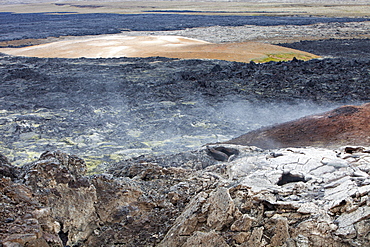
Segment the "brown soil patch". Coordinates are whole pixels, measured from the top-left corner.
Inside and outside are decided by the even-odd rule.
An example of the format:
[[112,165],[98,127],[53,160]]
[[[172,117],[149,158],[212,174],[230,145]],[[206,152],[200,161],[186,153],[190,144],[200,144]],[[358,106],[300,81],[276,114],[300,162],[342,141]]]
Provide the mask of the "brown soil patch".
[[279,60],[289,60],[295,57],[305,60],[319,57],[312,54],[292,49],[269,44],[254,42],[250,42],[219,44],[209,43],[209,42],[177,36],[136,36],[114,35],[103,35],[93,37],[77,38],[32,46],[19,48],[1,48],[0,52],[12,55],[32,57],[49,57],[72,58],[77,58],[84,57],[89,58],[130,57],[150,57],[159,56],[173,58],[198,59],[216,59],[241,62],[248,62],[252,60],[263,61],[268,61],[270,57],[278,57]]
[[269,127],[256,130],[226,142],[225,143],[231,144],[248,145],[257,146],[263,148],[278,148],[304,146],[335,147],[345,145],[361,145],[368,146],[370,143],[370,125],[369,121],[370,117],[370,103],[359,106],[355,106],[349,105],[340,107],[331,111],[318,115],[314,115],[306,117],[293,121]]
[[63,40],[68,38],[69,37],[65,37],[61,36],[63,37],[50,37],[42,39],[23,39],[17,40],[1,41],[0,43],[0,47],[6,48],[7,47],[11,48],[18,47],[32,46],[35,45],[44,44],[58,41]]

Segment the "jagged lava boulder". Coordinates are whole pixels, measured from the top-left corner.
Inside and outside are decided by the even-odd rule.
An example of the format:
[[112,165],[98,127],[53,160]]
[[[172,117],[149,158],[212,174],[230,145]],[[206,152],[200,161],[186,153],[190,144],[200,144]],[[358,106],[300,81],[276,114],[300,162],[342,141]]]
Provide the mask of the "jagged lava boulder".
[[234,158],[218,162],[209,151],[210,147],[194,151],[164,156],[142,156],[120,162],[109,167],[104,174],[86,176],[86,164],[78,157],[60,152],[46,152],[36,161],[18,168],[11,165],[4,156],[0,160],[0,237],[2,246],[174,246],[370,246],[370,151],[367,147],[349,146],[335,150],[320,148],[291,148],[268,150],[248,146],[224,145],[212,146],[210,150],[236,150]]

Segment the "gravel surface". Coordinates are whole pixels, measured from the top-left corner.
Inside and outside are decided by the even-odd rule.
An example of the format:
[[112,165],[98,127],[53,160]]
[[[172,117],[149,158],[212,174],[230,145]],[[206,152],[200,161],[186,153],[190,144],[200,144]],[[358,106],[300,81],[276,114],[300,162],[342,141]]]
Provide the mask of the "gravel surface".
[[218,26],[195,28],[188,28],[183,30],[167,31],[161,32],[157,31],[143,32],[125,32],[126,35],[176,35],[199,39],[214,43],[236,42],[251,41],[256,41],[275,44],[282,43],[289,43],[304,40],[316,40],[332,38],[335,39],[357,39],[370,38],[370,21],[360,21],[358,22],[340,22],[322,23],[320,22],[315,24],[298,26],[299,25],[287,25],[265,26],[248,25],[238,26]]

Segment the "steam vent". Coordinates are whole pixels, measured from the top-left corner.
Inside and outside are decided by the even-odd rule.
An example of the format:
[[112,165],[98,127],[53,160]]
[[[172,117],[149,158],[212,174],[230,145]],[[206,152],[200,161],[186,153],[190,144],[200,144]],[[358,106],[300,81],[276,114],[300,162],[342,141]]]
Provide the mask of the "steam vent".
[[370,104],[365,104],[361,106],[343,106],[323,114],[309,116],[296,120],[256,130],[226,142],[225,143],[242,145],[257,146],[266,149],[279,147],[306,146],[319,146],[323,147],[332,146],[337,146],[349,144],[354,145],[366,145],[370,142],[370,138],[368,134],[370,129],[370,124],[368,121],[370,118]]
[[274,247],[332,246],[339,247],[370,246],[370,6],[368,1],[305,1],[301,0],[264,2],[256,1],[91,1],[1,0],[0,8],[0,247],[137,247]]

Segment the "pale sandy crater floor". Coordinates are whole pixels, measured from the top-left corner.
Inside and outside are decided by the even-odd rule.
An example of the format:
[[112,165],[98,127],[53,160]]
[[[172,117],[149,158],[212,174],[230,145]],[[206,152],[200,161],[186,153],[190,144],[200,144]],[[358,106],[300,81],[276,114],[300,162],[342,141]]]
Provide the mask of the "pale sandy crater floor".
[[129,36],[122,34],[116,35],[104,35],[88,37],[82,37],[33,46],[18,48],[1,48],[0,52],[12,55],[34,57],[45,57],[76,58],[84,57],[89,58],[131,57],[152,57],[159,56],[173,58],[200,59],[217,59],[229,61],[246,62],[253,60],[262,60],[269,56],[276,56],[281,58],[281,60],[289,60],[295,57],[305,60],[319,57],[309,53],[274,45],[257,42],[241,42],[221,44],[217,44],[195,39],[178,36]]

